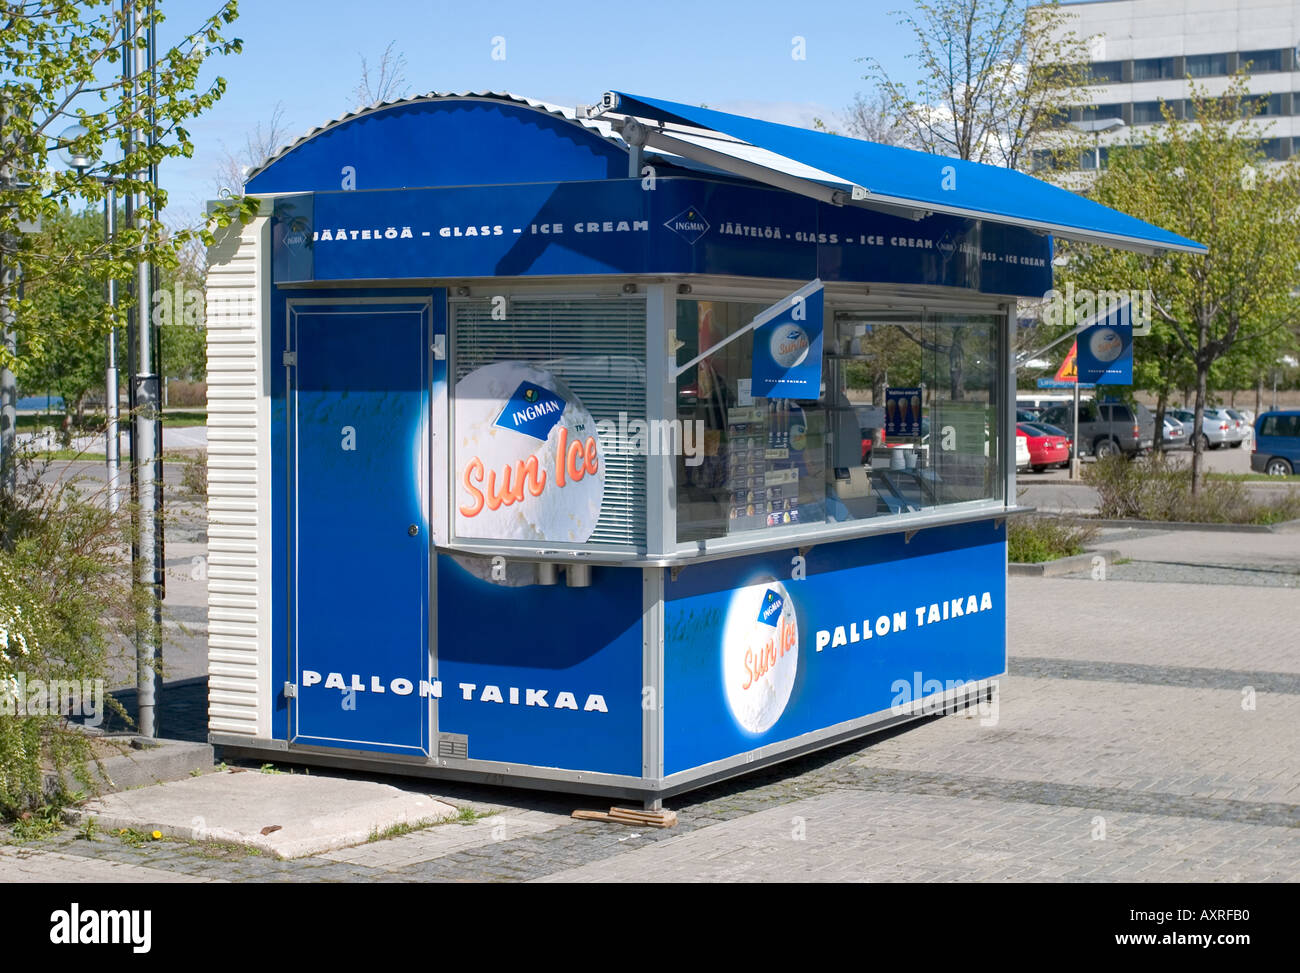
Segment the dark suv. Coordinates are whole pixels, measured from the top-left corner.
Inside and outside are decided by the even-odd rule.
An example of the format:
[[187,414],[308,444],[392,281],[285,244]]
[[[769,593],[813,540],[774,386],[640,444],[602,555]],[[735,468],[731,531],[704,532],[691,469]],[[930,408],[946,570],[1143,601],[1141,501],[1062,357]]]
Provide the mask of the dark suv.
[[[1086,401],[1080,404],[1078,439],[1080,455],[1091,453],[1099,459],[1123,453],[1131,458],[1152,448],[1154,432],[1154,417],[1146,407],[1137,404],[1137,415],[1128,405],[1121,403],[1097,403]],[[1073,402],[1048,408],[1043,421],[1071,433],[1073,428]]]
[[1300,410],[1263,412],[1256,420],[1254,442],[1251,458],[1251,470],[1279,476],[1289,476],[1300,472]]

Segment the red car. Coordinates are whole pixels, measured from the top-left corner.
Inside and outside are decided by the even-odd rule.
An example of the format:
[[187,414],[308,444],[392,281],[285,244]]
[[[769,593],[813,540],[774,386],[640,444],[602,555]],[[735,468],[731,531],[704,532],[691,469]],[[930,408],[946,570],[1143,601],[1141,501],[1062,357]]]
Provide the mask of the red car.
[[1071,443],[1068,437],[1051,427],[1033,423],[1022,422],[1017,425],[1018,433],[1027,437],[1030,454],[1030,464],[1034,472],[1042,472],[1053,466],[1068,466],[1071,453]]

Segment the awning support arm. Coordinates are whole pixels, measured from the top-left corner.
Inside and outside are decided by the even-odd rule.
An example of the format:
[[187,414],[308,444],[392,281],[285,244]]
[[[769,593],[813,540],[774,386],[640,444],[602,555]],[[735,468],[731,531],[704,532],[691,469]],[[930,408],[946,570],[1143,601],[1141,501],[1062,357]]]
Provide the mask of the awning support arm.
[[781,189],[837,206],[849,204],[916,221],[929,215],[928,211],[918,208],[873,202],[869,190],[854,185],[849,192],[782,172],[668,135],[664,131],[648,127],[633,117],[611,121],[612,126],[634,148],[639,144],[664,151]]
[[1104,310],[1099,311],[1072,330],[1054,340],[1046,346],[1031,353],[1023,353],[1017,356],[1016,364],[1019,365],[1038,357],[1065,341],[1076,337],[1085,330],[1099,323],[1119,308],[1127,307],[1130,302],[1125,301],[1114,307],[1109,307]]
[[819,278],[808,283],[763,311],[745,326],[710,347],[686,363],[675,368],[672,378],[675,380],[688,370],[735,340],[766,323],[815,293],[823,285]]

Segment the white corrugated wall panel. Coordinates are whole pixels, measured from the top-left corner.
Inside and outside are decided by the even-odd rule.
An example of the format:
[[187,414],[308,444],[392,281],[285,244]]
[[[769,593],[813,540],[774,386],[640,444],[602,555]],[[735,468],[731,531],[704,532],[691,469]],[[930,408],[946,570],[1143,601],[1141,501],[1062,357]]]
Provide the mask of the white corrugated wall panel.
[[269,658],[270,648],[270,438],[267,378],[269,374],[267,338],[264,329],[269,317],[268,245],[269,220],[262,216],[246,226],[231,228],[210,248],[207,287],[208,449],[208,619],[209,725],[213,732],[270,738]]

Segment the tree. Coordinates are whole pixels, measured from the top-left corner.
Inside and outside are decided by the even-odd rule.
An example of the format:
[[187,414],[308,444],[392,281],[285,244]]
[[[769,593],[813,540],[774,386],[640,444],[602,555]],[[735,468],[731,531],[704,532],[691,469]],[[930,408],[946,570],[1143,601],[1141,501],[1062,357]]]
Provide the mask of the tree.
[[280,149],[289,139],[289,129],[284,118],[284,108],[282,102],[276,102],[265,122],[259,121],[252,130],[246,134],[243,147],[234,153],[225,147],[214,181],[214,187],[219,197],[242,194],[247,172],[260,166]]
[[[857,93],[845,112],[844,126],[846,135],[875,143],[908,147],[913,147],[909,142],[909,132],[894,113],[889,93],[877,85],[870,94]],[[817,127],[830,132],[830,127],[818,121]]]
[[[79,268],[77,273],[60,274],[57,280],[39,279],[26,286],[27,312],[18,345],[17,379],[20,387],[32,392],[52,392],[60,396],[75,424],[81,421],[87,396],[95,389],[103,389],[105,365],[105,344],[95,325],[103,313],[104,296],[101,283],[89,269]],[[69,208],[46,220],[36,241],[38,247],[49,252],[66,251],[95,247],[102,238],[104,230],[103,214],[91,207],[75,215]],[[26,336],[45,336],[59,333],[60,337],[44,354],[29,354]]]
[[[1084,246],[1070,263],[1069,274],[1087,287],[1123,290],[1148,290],[1152,296],[1152,357],[1168,357],[1174,376],[1189,372],[1195,391],[1195,429],[1199,435],[1213,370],[1256,344],[1268,360],[1274,357],[1282,324],[1295,320],[1300,310],[1295,288],[1300,260],[1300,160],[1277,163],[1266,161],[1260,145],[1263,130],[1250,118],[1263,106],[1246,91],[1246,76],[1237,74],[1224,94],[1213,97],[1194,84],[1191,89],[1192,119],[1180,119],[1166,105],[1163,124],[1146,134],[1145,144],[1112,149],[1108,168],[1098,176],[1090,192],[1095,200],[1209,246],[1208,255],[1169,252],[1143,255]],[[1193,455],[1193,491],[1199,489],[1203,447],[1198,434]],[[1135,355],[1147,358],[1148,336],[1135,341]]]
[[409,84],[405,75],[407,64],[404,55],[399,51],[394,52],[395,40],[387,45],[377,66],[372,70],[363,55],[361,62],[361,77],[354,92],[354,98],[358,110],[379,103],[404,98],[409,92]]
[[[20,266],[27,290],[76,291],[88,274],[96,281],[129,280],[138,259],[167,270],[175,267],[177,252],[194,237],[211,237],[209,225],[168,231],[159,218],[167,195],[149,176],[150,167],[194,152],[187,124],[221,98],[226,81],[218,75],[207,88],[199,86],[199,74],[209,57],[239,52],[242,42],[222,35],[237,16],[237,3],[229,0],[158,58],[154,85],[123,80],[116,67],[124,45],[133,51],[147,45],[147,28],[162,21],[162,0],[140,7],[138,21],[109,0],[0,0],[0,170],[5,178],[0,188],[0,264]],[[37,315],[29,299],[20,300],[8,275],[0,283],[0,304],[15,309],[26,356],[35,368],[64,342],[79,340],[88,331],[100,340],[110,327],[124,325],[129,303],[125,298],[112,312],[101,302],[94,315],[75,322]],[[120,198],[136,193],[139,202],[131,225],[121,224],[114,239],[53,237],[18,233],[20,221],[58,220],[78,199],[98,208],[107,192],[103,179],[115,181]],[[51,154],[64,147],[95,160],[86,173],[61,168]],[[238,199],[215,213],[215,225],[253,216],[253,202]],[[62,146],[59,137],[75,122],[85,131]],[[13,365],[11,352],[0,347],[0,365]]]
[[1073,15],[1055,0],[1028,9],[1020,0],[918,0],[912,12],[895,12],[900,24],[912,30],[918,49],[907,57],[919,68],[919,79],[914,85],[891,79],[879,59],[863,58],[871,66],[867,79],[876,82],[895,123],[905,134],[902,142],[923,151],[1023,170],[1032,168],[1034,150],[1049,141],[1061,158],[1076,157],[1082,136],[1058,126],[1070,107],[1090,102],[1083,90],[1089,80],[1086,45],[1068,27]]

